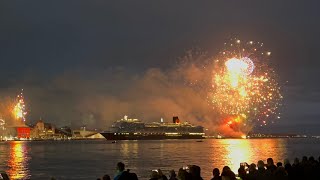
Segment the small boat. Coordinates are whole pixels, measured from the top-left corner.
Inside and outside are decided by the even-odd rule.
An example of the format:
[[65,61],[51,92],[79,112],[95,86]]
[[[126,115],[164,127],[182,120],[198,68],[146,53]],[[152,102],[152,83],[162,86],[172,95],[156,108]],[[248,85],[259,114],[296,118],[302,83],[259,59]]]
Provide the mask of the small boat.
[[113,141],[110,143],[117,143],[117,141]]
[[198,142],[204,142],[201,140],[197,140],[199,141],[195,141]]

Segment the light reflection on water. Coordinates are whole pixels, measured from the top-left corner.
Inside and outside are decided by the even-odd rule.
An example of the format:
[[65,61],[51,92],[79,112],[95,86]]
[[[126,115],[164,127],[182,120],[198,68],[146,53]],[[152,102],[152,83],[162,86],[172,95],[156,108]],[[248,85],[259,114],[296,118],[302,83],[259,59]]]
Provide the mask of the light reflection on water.
[[318,157],[320,150],[320,139],[207,139],[202,142],[196,142],[196,140],[178,140],[146,141],[119,141],[115,144],[105,140],[97,141],[65,141],[43,142],[0,142],[0,170],[5,170],[12,179],[31,179],[35,180],[50,179],[50,177],[54,177],[58,179],[96,179],[104,174],[115,175],[115,164],[120,161],[124,162],[131,171],[136,172],[140,179],[148,179],[152,169],[161,168],[166,175],[172,169],[177,170],[183,166],[191,164],[195,164],[201,166],[201,174],[204,179],[210,179],[211,175],[212,169],[216,167],[220,169],[227,164],[236,173],[241,162],[255,163],[259,160],[265,160],[271,156],[275,162],[282,161],[286,158],[292,160],[296,157],[307,156],[313,155]]
[[26,179],[30,177],[28,166],[28,162],[29,158],[26,143],[28,142],[18,141],[12,141],[14,142],[9,142],[9,147],[10,149],[9,154],[9,158],[7,162],[8,170],[7,172],[11,179]]
[[[211,157],[212,161],[216,163],[218,168],[222,168],[222,166],[227,165],[235,172],[236,172],[242,162],[247,162],[248,164],[255,163],[259,160],[265,160],[271,156],[275,161],[280,161],[284,160],[285,156],[284,155],[284,151],[286,151],[286,143],[284,139],[267,139],[261,140],[255,139],[257,140],[235,139],[220,139],[222,140],[212,141],[213,153]],[[216,157],[214,154],[221,154],[221,156]],[[223,147],[217,150],[213,147]]]

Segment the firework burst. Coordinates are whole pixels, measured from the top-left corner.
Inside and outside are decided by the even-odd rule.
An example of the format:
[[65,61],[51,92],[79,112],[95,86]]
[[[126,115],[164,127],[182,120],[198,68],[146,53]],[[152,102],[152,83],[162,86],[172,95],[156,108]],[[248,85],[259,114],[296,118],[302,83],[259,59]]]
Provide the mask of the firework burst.
[[18,95],[17,95],[16,99],[16,103],[14,107],[12,112],[15,118],[15,119],[22,120],[24,123],[26,119],[25,117],[27,113],[26,114],[25,105],[23,93],[23,89],[22,92]]
[[246,132],[255,125],[267,125],[271,119],[281,118],[277,110],[280,105],[282,97],[280,91],[280,87],[277,81],[277,77],[275,71],[269,66],[268,59],[272,52],[263,51],[263,43],[255,42],[251,41],[243,43],[239,40],[232,39],[231,43],[225,43],[225,49],[220,53],[218,58],[214,61],[214,66],[212,82],[212,89],[209,96],[210,101],[214,107],[221,115],[225,119],[224,123],[235,131],[247,133]]

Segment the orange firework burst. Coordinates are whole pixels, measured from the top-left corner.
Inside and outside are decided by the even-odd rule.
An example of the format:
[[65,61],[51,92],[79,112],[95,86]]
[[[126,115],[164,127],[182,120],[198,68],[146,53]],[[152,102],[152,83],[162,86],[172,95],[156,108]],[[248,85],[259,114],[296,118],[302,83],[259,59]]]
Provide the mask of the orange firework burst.
[[253,126],[257,122],[261,122],[260,125],[267,125],[268,119],[276,118],[280,118],[279,114],[277,110],[280,105],[280,101],[282,97],[279,84],[278,84],[275,71],[268,65],[267,57],[272,53],[263,51],[263,43],[255,43],[252,41],[241,44],[241,40],[231,40],[235,43],[225,44],[226,46],[225,50],[220,53],[220,57],[215,60],[212,82],[212,91],[209,97],[214,107],[220,114],[228,119],[226,125],[237,131],[243,131],[245,126]]
[[23,89],[22,92],[18,95],[17,96],[16,101],[17,101],[14,107],[12,112],[15,118],[16,119],[17,119],[21,120],[25,122],[26,118],[25,117],[27,113],[26,113],[25,109],[25,105],[23,93]]

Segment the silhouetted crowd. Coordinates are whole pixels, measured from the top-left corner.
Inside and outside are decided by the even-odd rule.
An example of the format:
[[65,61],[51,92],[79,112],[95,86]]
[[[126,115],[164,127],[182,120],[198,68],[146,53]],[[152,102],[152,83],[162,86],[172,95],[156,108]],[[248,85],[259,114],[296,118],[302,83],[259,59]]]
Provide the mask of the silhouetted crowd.
[[[227,166],[223,167],[222,172],[217,168],[214,168],[212,172],[212,180],[234,180],[238,179],[243,180],[310,180],[320,180],[320,157],[317,159],[311,156],[309,158],[305,156],[301,159],[295,158],[292,164],[287,158],[283,163],[279,162],[275,164],[272,158],[268,158],[266,164],[261,160],[256,163],[258,164],[253,163],[249,165],[250,164],[245,163],[241,163],[237,173],[237,175]],[[174,170],[169,171],[168,177],[160,170],[162,169],[152,170],[150,174],[150,180],[204,180],[201,176],[201,168],[196,165],[190,165],[179,169],[178,174],[176,174]],[[138,180],[137,174],[133,173],[132,174],[129,170],[125,170],[125,165],[121,162],[119,162],[116,167],[117,171],[113,179],[116,180]],[[110,175],[106,175],[101,178],[96,179],[98,180],[111,180]]]
[[304,156],[301,161],[297,158],[295,158],[293,163],[291,164],[287,158],[283,163],[279,162],[275,164],[272,158],[267,158],[267,165],[261,160],[257,161],[257,165],[253,163],[252,164],[242,163],[239,168],[237,178],[235,175],[230,169],[229,167],[225,166],[222,171],[221,176],[219,175],[219,169],[214,168],[213,172],[213,176],[212,180],[223,180],[226,175],[228,180],[240,179],[245,180],[305,180],[320,180],[320,156],[317,161],[313,156],[308,158]]

